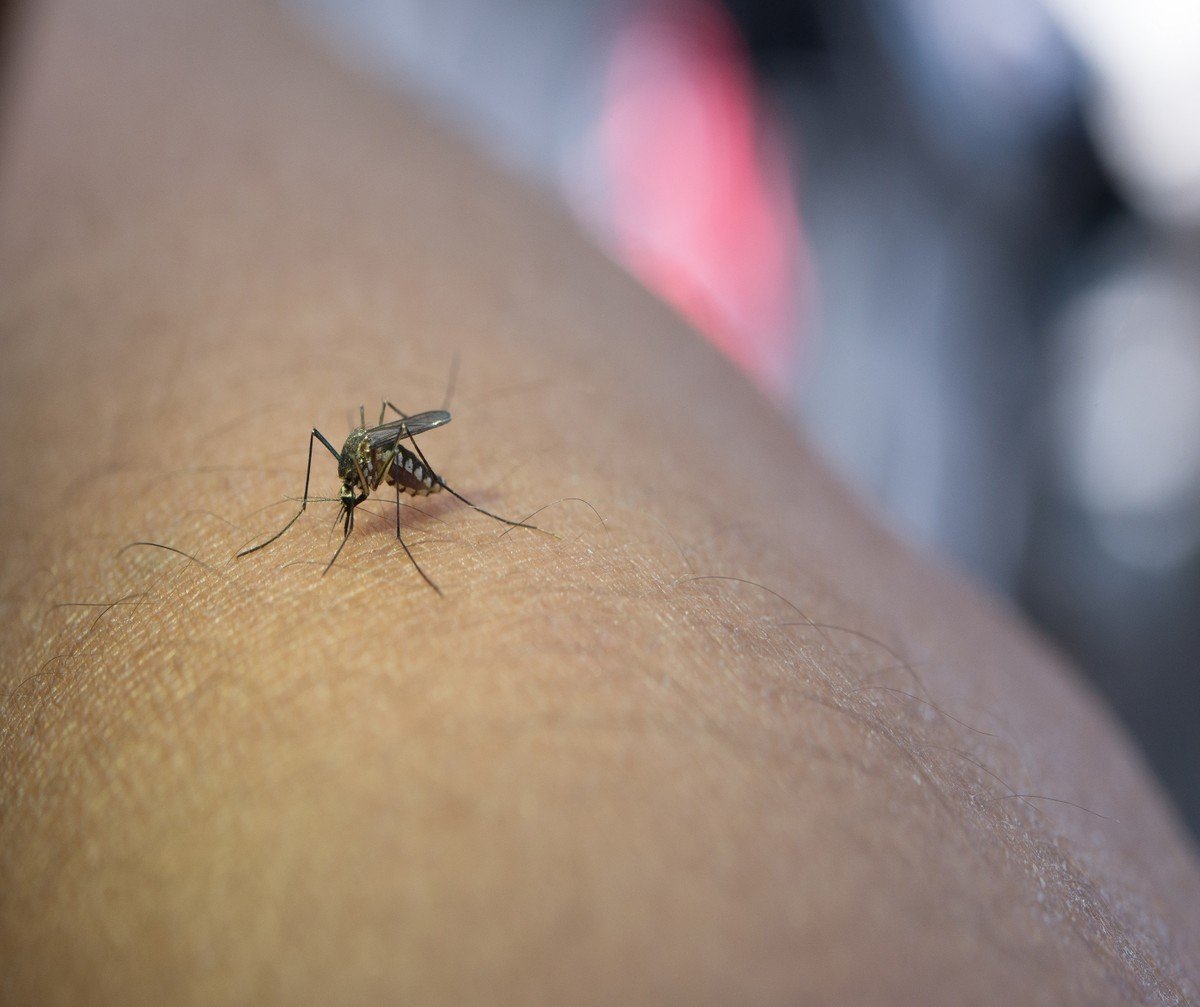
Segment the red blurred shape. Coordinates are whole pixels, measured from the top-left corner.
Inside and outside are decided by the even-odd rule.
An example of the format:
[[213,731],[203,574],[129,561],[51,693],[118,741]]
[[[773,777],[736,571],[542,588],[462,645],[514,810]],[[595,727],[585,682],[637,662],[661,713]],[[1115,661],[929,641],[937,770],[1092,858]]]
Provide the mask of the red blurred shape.
[[725,10],[705,0],[682,3],[651,3],[636,11],[619,32],[608,75],[602,137],[620,258],[638,278],[672,305],[769,392],[786,390],[798,317],[801,239],[788,165],[778,134],[758,118],[755,86],[744,46]]

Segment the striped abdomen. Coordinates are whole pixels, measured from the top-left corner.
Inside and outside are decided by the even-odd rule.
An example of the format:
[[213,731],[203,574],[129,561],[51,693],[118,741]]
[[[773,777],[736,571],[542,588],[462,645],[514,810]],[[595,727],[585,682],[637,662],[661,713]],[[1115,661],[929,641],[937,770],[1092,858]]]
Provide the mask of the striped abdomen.
[[412,452],[402,446],[397,445],[395,454],[388,468],[386,479],[389,485],[397,485],[401,491],[419,495],[425,495],[438,492],[442,489],[441,478],[434,473]]

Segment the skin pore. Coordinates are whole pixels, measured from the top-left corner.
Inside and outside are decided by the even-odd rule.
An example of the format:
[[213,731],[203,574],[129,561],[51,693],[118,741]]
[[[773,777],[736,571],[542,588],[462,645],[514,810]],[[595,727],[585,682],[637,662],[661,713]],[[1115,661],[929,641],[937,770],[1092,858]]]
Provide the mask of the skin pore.
[[[893,541],[718,355],[596,252],[547,198],[504,177],[405,103],[357,78],[271,6],[211,0],[62,0],[34,5],[19,27],[0,136],[0,407],[5,445],[0,461],[0,1003],[507,1002],[1180,1003],[1199,997],[1200,882],[1194,850],[1134,751],[1072,670],[975,587]],[[312,426],[340,445],[364,401],[369,418],[385,396],[408,412],[440,408],[454,356],[461,361],[449,425],[421,437],[421,448],[448,483],[484,507],[555,533],[508,529],[442,493],[401,511],[407,545],[446,595],[440,599],[411,568],[394,536],[394,499],[373,494],[335,566],[337,503],[316,503],[270,547],[235,561],[236,551],[277,531],[295,511]],[[316,446],[313,493],[336,495],[336,462]]]

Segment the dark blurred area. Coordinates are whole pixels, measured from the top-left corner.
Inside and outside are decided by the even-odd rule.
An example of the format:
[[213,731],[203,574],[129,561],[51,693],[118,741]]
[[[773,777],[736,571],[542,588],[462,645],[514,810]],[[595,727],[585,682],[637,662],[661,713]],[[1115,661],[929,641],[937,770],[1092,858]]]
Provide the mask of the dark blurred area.
[[1196,833],[1200,832],[1200,116],[1200,10],[1192,0],[1155,0],[1135,6],[1109,0],[823,0],[786,4],[736,0],[534,0],[498,5],[481,0],[292,0],[315,26],[384,76],[417,90],[507,166],[555,188],[616,260],[672,304],[780,403],[848,476],[865,488],[901,534],[940,549],[1009,596],[1085,668],[1137,737]]
[[6,98],[7,90],[8,76],[11,71],[12,59],[12,47],[14,42],[17,7],[15,0],[0,0],[0,103]]

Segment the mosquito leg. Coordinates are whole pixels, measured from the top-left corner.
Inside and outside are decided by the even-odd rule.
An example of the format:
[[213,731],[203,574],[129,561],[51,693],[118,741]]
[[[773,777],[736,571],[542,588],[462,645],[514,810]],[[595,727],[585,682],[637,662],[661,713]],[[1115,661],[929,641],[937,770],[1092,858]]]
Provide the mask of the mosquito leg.
[[[438,483],[453,496],[476,511],[492,518],[509,526],[529,529],[542,532],[546,534],[553,534],[539,527],[526,522],[513,520],[500,516],[477,505],[450,487],[440,476],[436,476]],[[417,454],[421,455],[420,449],[417,447]],[[416,449],[416,443],[414,439],[413,444]]]
[[[386,414],[386,411],[390,404],[386,401],[381,401],[381,409],[377,426],[378,425],[382,425]],[[408,435],[406,430],[405,432],[401,433],[397,440],[397,443]],[[406,414],[401,414],[404,419],[408,418]],[[390,407],[396,409],[395,405]]]
[[294,517],[278,532],[265,541],[253,546],[242,549],[237,553],[235,558],[243,556],[259,550],[270,544],[282,536],[296,521],[304,513],[309,499],[313,446],[314,440],[319,440],[341,464],[341,455],[315,427],[310,436],[304,494],[300,509]]
[[450,373],[442,407],[442,411],[448,411],[451,400],[455,391],[458,377],[460,358],[457,349],[452,358]]
[[[456,389],[460,366],[460,353],[455,349],[452,359],[443,403],[441,407],[442,411],[448,411]],[[408,415],[389,402],[385,401],[381,408],[379,424],[382,425],[386,409],[389,407],[406,420]]]
[[[540,531],[544,530],[526,522],[514,521],[495,514],[473,503],[446,484],[429,463],[413,435],[406,434],[397,439],[397,444],[406,437],[410,440],[416,453],[423,463],[428,471],[441,486],[445,490],[465,504],[477,511],[498,521],[514,527],[520,527]],[[408,420],[409,416],[389,401],[384,404],[393,410],[403,418]]]
[[400,519],[400,488],[397,482],[396,489],[396,532],[397,538],[416,570],[426,582],[440,596],[444,595],[438,586],[423,570],[402,538]]

